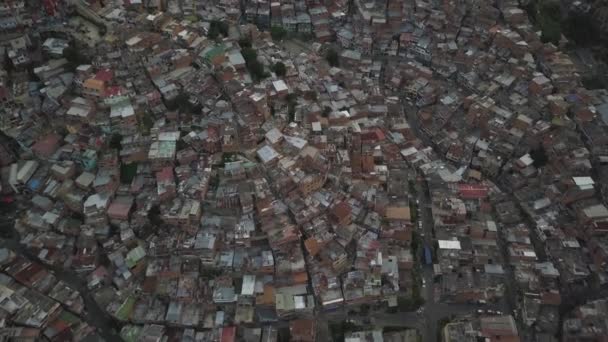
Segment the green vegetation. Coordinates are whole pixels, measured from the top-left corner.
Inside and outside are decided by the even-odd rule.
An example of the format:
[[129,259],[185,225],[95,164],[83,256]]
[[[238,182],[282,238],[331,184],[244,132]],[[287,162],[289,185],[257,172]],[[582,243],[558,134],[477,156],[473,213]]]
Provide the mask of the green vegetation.
[[569,38],[575,41],[577,45],[588,46],[597,42],[597,37],[600,37],[600,33],[594,25],[593,22],[593,18],[589,14],[575,13],[571,13],[568,17],[565,23],[565,29]]
[[332,48],[328,49],[325,55],[325,58],[330,65],[330,66],[334,67],[338,67],[339,65],[339,56],[337,51]]
[[216,20],[212,20],[210,23],[209,30],[207,35],[209,39],[214,39],[218,38],[219,34],[220,34],[225,37],[227,37],[229,28],[228,24],[225,22]]
[[286,36],[287,32],[286,30],[281,27],[280,27],[274,26],[276,27],[272,27],[270,31],[271,33],[272,39],[276,41],[281,41]]
[[288,94],[286,98],[288,106],[288,108],[289,122],[293,122],[295,119],[295,110],[297,103],[297,96],[294,94]]
[[541,31],[541,41],[544,43],[550,42],[554,44],[558,44],[562,34],[561,27],[561,21],[562,21],[560,5],[558,1],[554,0],[533,0],[527,5],[526,9],[531,19]]
[[322,115],[324,117],[328,117],[332,110],[330,107],[326,106],[325,106],[323,110]]
[[252,48],[252,43],[250,38],[249,37],[246,37],[239,39],[238,43],[242,50],[243,49],[248,48]]
[[91,62],[90,58],[89,58],[82,53],[82,50],[77,48],[74,44],[71,44],[63,50],[63,57],[68,61],[68,65],[70,69],[75,70],[79,65],[90,64]]
[[122,135],[118,133],[115,133],[111,136],[109,144],[110,148],[115,149],[120,151],[122,148],[121,143],[122,139]]
[[222,274],[222,270],[216,269],[202,269],[200,275],[200,276],[202,279],[206,279],[208,280],[213,279],[221,275]]
[[120,167],[120,179],[121,183],[130,184],[134,178],[137,174],[137,163],[132,163],[128,164],[122,163]]
[[437,323],[437,328],[438,326],[437,333],[437,341],[443,341],[442,334],[443,336],[443,331],[448,324],[452,321],[454,317],[452,316],[448,317],[445,317],[440,319]]
[[140,326],[132,325],[127,325],[122,328],[120,333],[120,337],[126,342],[134,342],[138,341],[138,338],[142,329]]
[[360,329],[361,327],[349,322],[344,321],[337,323],[330,323],[329,326],[332,338],[332,341],[344,341],[346,333],[352,332]]
[[151,129],[154,125],[154,121],[150,113],[147,112],[143,114],[139,123],[140,132],[144,135],[149,135]]
[[246,63],[246,66],[253,79],[256,81],[263,79],[270,75],[266,72],[265,73],[264,67],[257,59],[257,52],[253,48],[247,47],[249,48],[242,48],[241,52]]
[[222,166],[226,163],[233,162],[238,160],[238,154],[234,153],[229,153],[227,152],[222,154]]
[[163,222],[160,216],[160,207],[157,205],[153,205],[150,209],[147,214],[147,217],[151,224],[157,227],[161,225],[162,225]]
[[280,77],[284,77],[286,73],[286,66],[282,62],[278,62],[274,64],[272,69],[276,75]]
[[541,144],[540,146],[530,151],[530,155],[533,160],[533,164],[537,169],[546,165],[548,161],[548,157],[544,148]]
[[184,92],[180,92],[176,97],[170,100],[165,100],[165,105],[168,109],[172,111],[177,110],[181,113],[192,114],[200,114],[202,107],[200,104],[193,104],[190,100],[190,96]]
[[415,230],[412,234],[412,240],[410,246],[413,254],[415,259],[419,253],[417,252],[420,252],[422,247],[422,240],[419,233]]
[[409,207],[410,205],[410,212],[411,222],[415,224],[416,223],[418,219],[417,214],[417,206],[415,202],[413,201],[411,201]]
[[566,18],[563,18],[559,0],[531,0],[525,8],[531,20],[541,31],[541,41],[546,42],[558,43],[561,37],[562,33],[578,45],[587,46],[597,43],[597,37],[602,36],[595,25],[594,27],[593,19],[590,14],[586,13],[570,12]]
[[414,311],[424,304],[424,299],[414,299],[410,297],[406,296],[398,296],[397,299],[397,307],[388,308],[387,312],[392,314],[400,312],[409,312]]

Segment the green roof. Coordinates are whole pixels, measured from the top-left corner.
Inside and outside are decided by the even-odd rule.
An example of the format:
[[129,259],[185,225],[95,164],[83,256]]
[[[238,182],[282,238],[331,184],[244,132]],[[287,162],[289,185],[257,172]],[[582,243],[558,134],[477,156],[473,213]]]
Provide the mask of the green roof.
[[225,46],[221,44],[220,45],[216,45],[212,47],[210,47],[206,49],[202,52],[204,58],[208,60],[211,60],[216,57],[222,54],[224,54],[225,50]]
[[130,268],[134,266],[142,259],[146,256],[145,250],[140,246],[137,247],[128,252],[125,259],[128,267]]
[[69,312],[64,310],[60,315],[59,318],[60,320],[69,324],[69,325],[73,325],[79,322],[80,322],[79,318],[75,315]]
[[128,320],[134,307],[136,300],[132,297],[128,297],[125,301],[117,311],[115,315],[119,320],[123,320],[124,321]]
[[126,325],[121,329],[120,336],[125,342],[137,342],[142,329],[140,326],[132,325]]

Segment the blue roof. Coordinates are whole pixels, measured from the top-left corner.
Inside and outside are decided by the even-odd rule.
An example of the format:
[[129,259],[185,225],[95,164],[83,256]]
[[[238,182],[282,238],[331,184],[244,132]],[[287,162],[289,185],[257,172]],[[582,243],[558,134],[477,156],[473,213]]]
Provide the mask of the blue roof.
[[38,189],[40,187],[41,183],[39,179],[31,179],[28,183],[27,185],[30,190],[34,191]]

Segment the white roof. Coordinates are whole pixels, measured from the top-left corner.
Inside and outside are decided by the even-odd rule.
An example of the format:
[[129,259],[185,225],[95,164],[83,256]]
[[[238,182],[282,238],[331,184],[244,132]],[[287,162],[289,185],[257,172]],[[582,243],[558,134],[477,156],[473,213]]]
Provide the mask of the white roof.
[[530,250],[525,250],[527,251],[523,251],[523,255],[526,257],[536,257],[536,253],[535,252]]
[[533,164],[534,161],[529,154],[526,154],[519,159],[526,167],[532,164]]
[[36,161],[32,160],[29,160],[24,163],[24,165],[18,170],[17,175],[17,181],[23,183],[21,184],[25,184],[32,176],[37,169],[39,165],[40,164]]
[[411,156],[417,153],[418,151],[416,147],[412,147],[405,149],[401,150],[401,152],[402,156],[406,157]]
[[590,177],[573,177],[573,180],[577,186],[582,187],[590,185],[593,185],[594,183],[593,179]]
[[240,52],[236,51],[234,51],[228,55],[229,62],[234,65],[240,65],[245,64],[245,62],[244,58]]
[[177,141],[180,137],[180,132],[178,131],[174,131],[172,132],[163,132],[159,133],[158,138],[159,141]]
[[142,40],[143,39],[138,36],[134,36],[126,41],[126,45],[128,46],[132,46],[137,44],[142,41]]
[[104,208],[108,206],[109,200],[110,200],[108,195],[106,194],[101,193],[96,193],[88,197],[84,204],[84,208],[90,207],[94,207],[98,209]]
[[110,117],[114,118],[115,117],[120,117],[124,118],[129,117],[135,114],[133,106],[130,104],[126,105],[120,106],[113,106],[111,109]]
[[281,139],[283,136],[283,135],[276,127],[274,128],[273,128],[265,134],[265,138],[272,144],[278,143]]
[[308,143],[307,140],[303,139],[298,137],[284,136],[284,138],[287,142],[288,143],[296,148],[301,149],[303,149],[307,144]]
[[273,81],[273,85],[274,89],[278,92],[285,91],[289,90],[286,84],[283,80],[276,80],[278,81]]
[[243,277],[241,295],[246,295],[250,296],[254,294],[256,276],[254,275],[244,275]]
[[267,145],[257,150],[257,153],[258,157],[263,161],[261,162],[267,163],[279,157],[279,153],[271,147]]
[[89,111],[81,106],[71,106],[67,112],[67,115],[74,116],[82,117],[86,117],[88,115]]
[[460,241],[456,240],[438,240],[439,248],[442,249],[449,249],[460,250],[461,248]]
[[317,121],[312,123],[312,129],[314,132],[318,132],[322,131],[322,127],[320,122]]

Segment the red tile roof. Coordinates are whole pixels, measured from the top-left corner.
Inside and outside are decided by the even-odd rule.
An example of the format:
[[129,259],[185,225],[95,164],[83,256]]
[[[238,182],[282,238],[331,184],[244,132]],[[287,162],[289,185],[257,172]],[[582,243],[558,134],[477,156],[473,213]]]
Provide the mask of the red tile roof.
[[225,327],[222,329],[221,338],[221,342],[233,342],[235,341],[236,333],[236,327],[232,326],[233,327]]
[[95,79],[107,82],[111,81],[113,78],[113,71],[109,69],[104,69],[99,71],[98,71],[95,76]]
[[488,187],[484,185],[470,184],[459,184],[458,189],[461,198],[466,199],[480,199],[484,198],[488,196],[488,191],[489,191]]

